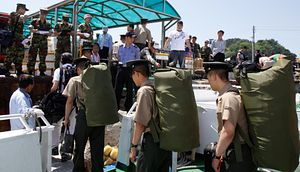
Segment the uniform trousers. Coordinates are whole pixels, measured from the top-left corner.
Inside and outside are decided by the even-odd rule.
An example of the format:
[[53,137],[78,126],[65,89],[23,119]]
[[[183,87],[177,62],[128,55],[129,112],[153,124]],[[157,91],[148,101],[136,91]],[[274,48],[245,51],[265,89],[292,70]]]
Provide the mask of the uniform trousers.
[[109,53],[109,47],[105,47],[105,45],[99,52],[100,58],[103,59],[108,59]]
[[172,152],[170,151],[164,150],[159,147],[159,143],[155,143],[153,138],[151,134],[149,132],[145,133],[144,132],[142,143],[141,150],[139,153],[137,163],[137,172],[169,172],[169,168],[171,167],[172,161]]
[[124,85],[125,83],[126,89],[127,94],[126,95],[125,108],[128,112],[133,104],[133,85],[134,85],[129,68],[125,67],[120,67],[119,66],[118,71],[116,78],[115,89],[116,97],[118,105],[118,108],[120,108],[120,101],[122,97],[122,93]]
[[76,117],[76,123],[74,136],[75,140],[75,152],[73,160],[74,165],[73,172],[83,172],[85,171],[84,160],[84,152],[87,141],[89,138],[91,150],[92,170],[92,172],[103,172],[103,156],[104,142],[104,138],[105,126],[93,127],[91,127],[87,126],[87,122],[85,112],[86,111],[82,109],[78,111],[78,115]]

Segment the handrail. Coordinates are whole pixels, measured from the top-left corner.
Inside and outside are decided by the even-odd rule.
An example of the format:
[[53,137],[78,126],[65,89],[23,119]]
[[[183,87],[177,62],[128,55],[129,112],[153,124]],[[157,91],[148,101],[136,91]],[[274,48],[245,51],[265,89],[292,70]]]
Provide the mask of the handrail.
[[25,119],[25,117],[27,114],[34,113],[36,114],[37,118],[41,118],[44,123],[46,126],[47,127],[51,126],[51,125],[44,116],[44,114],[41,110],[37,109],[34,109],[29,111],[24,114],[12,114],[4,115],[0,115],[0,121],[14,119],[19,119],[25,128],[25,129],[29,131],[33,129],[27,124],[27,123]]

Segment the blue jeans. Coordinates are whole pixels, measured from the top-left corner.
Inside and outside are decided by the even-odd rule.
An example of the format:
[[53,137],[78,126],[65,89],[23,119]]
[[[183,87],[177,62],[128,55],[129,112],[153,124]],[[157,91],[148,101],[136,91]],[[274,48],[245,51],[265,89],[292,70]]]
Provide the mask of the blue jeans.
[[177,61],[179,61],[180,68],[184,68],[184,63],[185,51],[182,51],[172,50],[170,54],[169,65],[169,66],[174,67],[176,67]]

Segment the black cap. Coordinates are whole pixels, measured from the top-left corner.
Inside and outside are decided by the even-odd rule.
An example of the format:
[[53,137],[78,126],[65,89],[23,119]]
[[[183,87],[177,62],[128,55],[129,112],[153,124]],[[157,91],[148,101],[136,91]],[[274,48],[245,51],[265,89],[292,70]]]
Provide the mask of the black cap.
[[222,69],[228,71],[233,67],[229,64],[224,62],[203,62],[203,66],[204,66],[206,72],[210,72],[209,71]]
[[136,37],[136,35],[132,32],[127,32],[125,35],[125,37]]
[[74,60],[74,64],[77,65],[84,62],[90,62],[90,59],[82,57],[83,58],[79,58]]
[[138,66],[146,66],[148,68],[150,63],[149,62],[149,61],[144,59],[140,59],[138,60],[132,60],[127,62],[127,67],[131,69],[133,69]]
[[224,34],[224,31],[223,30],[220,30],[216,33],[222,32],[220,33]]
[[20,7],[26,9],[24,10],[28,11],[30,10],[26,8],[26,4],[18,3],[17,6],[19,9]]
[[141,21],[141,23],[147,23],[148,21],[148,19],[142,18]]

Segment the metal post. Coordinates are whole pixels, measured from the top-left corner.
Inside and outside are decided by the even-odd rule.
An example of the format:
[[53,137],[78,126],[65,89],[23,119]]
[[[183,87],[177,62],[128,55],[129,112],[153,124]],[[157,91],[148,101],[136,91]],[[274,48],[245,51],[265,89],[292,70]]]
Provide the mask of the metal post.
[[54,20],[55,24],[59,21],[57,21],[58,19],[58,10],[59,9],[55,8],[55,16]]
[[172,165],[171,169],[172,167],[171,172],[176,172],[177,170],[177,152],[172,152]]
[[[162,28],[161,43],[162,44],[161,46],[162,50],[164,48],[165,40],[165,23],[166,22],[162,21]],[[163,11],[165,14],[166,1],[167,0],[163,0]]]
[[252,44],[252,62],[254,62],[255,56],[255,26],[253,26],[253,34],[252,39],[253,37]]
[[162,31],[161,36],[161,48],[163,49],[164,48],[165,40],[165,23],[166,22],[162,21],[162,29],[161,33]]
[[74,59],[77,59],[78,58],[78,54],[77,39],[77,34],[78,22],[77,24],[78,20],[78,13],[77,15],[78,7],[78,0],[76,0],[73,5],[73,17],[72,17],[73,19],[72,24],[73,22],[74,29],[73,42],[72,51]]

